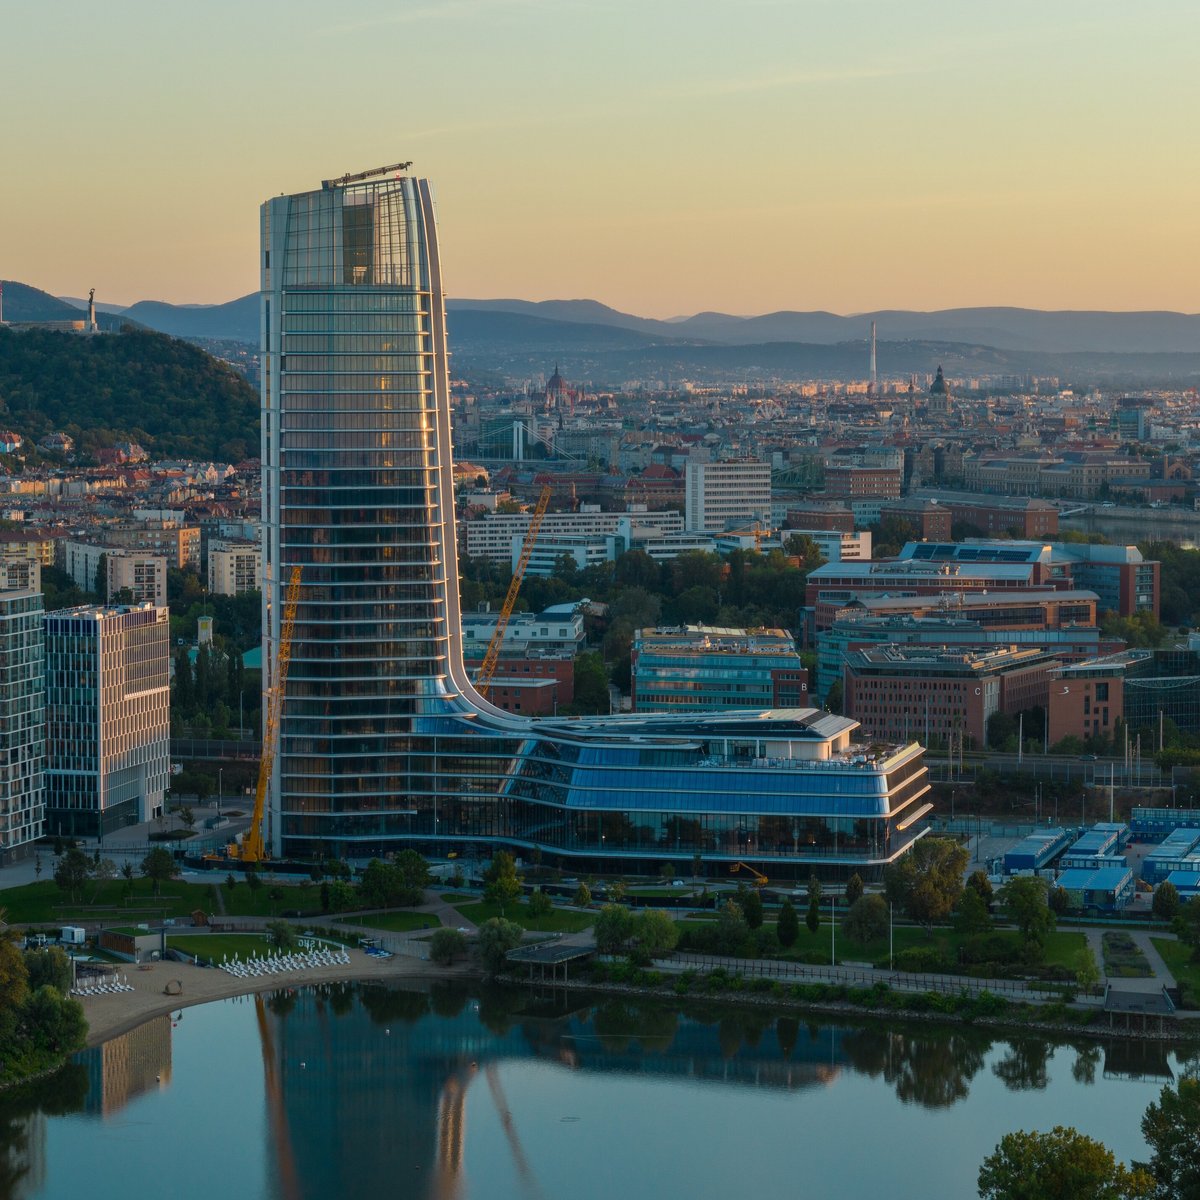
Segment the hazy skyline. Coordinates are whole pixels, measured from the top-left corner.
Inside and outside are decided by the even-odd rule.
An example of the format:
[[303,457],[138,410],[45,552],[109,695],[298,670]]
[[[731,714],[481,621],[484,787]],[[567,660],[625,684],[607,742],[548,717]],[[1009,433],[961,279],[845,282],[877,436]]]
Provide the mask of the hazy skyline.
[[222,302],[257,288],[258,205],[272,194],[318,186],[321,178],[408,158],[433,182],[440,209],[445,271],[453,297],[589,298],[659,318],[709,309],[753,314],[784,308],[844,311],[1005,304],[1047,308],[1200,309],[1195,208],[1200,172],[1189,138],[1200,104],[1193,49],[1200,43],[1200,6],[1181,0],[975,3],[925,0],[642,0],[352,0],[337,8],[307,0],[179,5],[119,0],[102,7],[68,2],[7,7],[2,63],[7,93],[0,277],[110,301]]

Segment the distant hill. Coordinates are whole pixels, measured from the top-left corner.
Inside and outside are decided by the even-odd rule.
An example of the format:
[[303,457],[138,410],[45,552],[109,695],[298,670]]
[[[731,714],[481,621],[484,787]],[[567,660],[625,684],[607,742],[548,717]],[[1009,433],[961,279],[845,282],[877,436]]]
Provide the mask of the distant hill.
[[226,303],[214,305],[176,305],[159,301],[139,301],[125,310],[124,316],[152,329],[178,337],[231,340],[257,345],[260,334],[259,294],[255,292]]
[[833,345],[867,338],[872,320],[876,320],[878,338],[890,341],[914,340],[963,342],[1005,349],[1054,353],[1090,352],[1109,353],[1188,353],[1200,351],[1200,316],[1171,312],[1048,311],[1020,308],[986,307],[934,311],[880,310],[847,316],[821,311],[805,312],[783,311],[748,318],[710,311],[669,322],[638,318],[590,301],[550,301],[535,303],[509,300],[483,301],[463,299],[450,303],[450,310],[522,312],[566,322],[602,323],[669,338],[737,345],[788,342]]
[[[30,321],[58,321],[79,320],[81,316],[79,308],[44,291],[16,281],[3,280],[3,315],[6,322],[14,323]],[[120,328],[124,318],[99,310],[96,322],[101,329],[111,330]]]
[[[837,375],[862,378],[866,370],[866,343],[872,319],[877,322],[880,372],[886,377],[931,370],[937,360],[916,359],[943,346],[945,366],[958,372],[1075,373],[1076,378],[1128,382],[1167,380],[1195,382],[1194,357],[1200,353],[1200,315],[1169,312],[1046,311],[1006,307],[957,308],[930,312],[884,310],[847,316],[823,311],[783,311],[747,317],[707,311],[669,322],[644,318],[586,299],[540,301],[453,299],[447,304],[452,353],[474,369],[541,373],[555,357],[573,358],[576,378],[612,378],[608,371],[653,370],[656,363],[674,362],[681,372],[739,370],[753,359],[789,374],[817,371],[816,363],[841,362]],[[221,305],[179,305],[143,300],[116,315],[99,318],[109,328],[128,320],[184,339],[237,341],[256,347],[259,339],[259,298],[255,292]],[[11,320],[78,318],[77,310],[37,289],[6,283],[6,316]]]
[[[96,305],[97,311],[117,315],[124,313],[128,306],[97,301]],[[87,298],[64,296],[60,296],[56,298],[76,308],[86,310],[89,303]]]
[[118,335],[89,337],[35,330],[20,332],[0,328],[0,426],[11,428],[34,441],[54,430],[65,430],[75,437],[80,452],[86,455],[121,440],[136,440],[156,456],[238,461],[258,453],[258,394],[238,373],[187,342],[145,330],[132,330]]

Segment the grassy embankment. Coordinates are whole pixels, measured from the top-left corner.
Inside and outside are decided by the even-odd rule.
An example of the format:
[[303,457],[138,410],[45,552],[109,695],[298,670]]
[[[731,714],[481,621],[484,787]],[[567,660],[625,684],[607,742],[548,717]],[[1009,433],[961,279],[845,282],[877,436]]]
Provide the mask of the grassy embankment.
[[[200,884],[175,880],[162,884],[160,896],[154,896],[152,881],[140,877],[129,884],[123,879],[84,884],[77,902],[62,892],[51,879],[0,891],[0,898],[10,924],[55,926],[83,922],[99,922],[125,925],[162,917],[185,918],[198,909],[215,915],[219,911],[213,889],[219,885],[228,915],[271,917],[280,909],[307,906],[299,894],[306,891],[313,901],[318,897],[315,889],[265,883],[253,890],[240,877],[232,890],[225,887],[221,877],[214,876],[212,883]],[[281,885],[284,894],[281,900],[272,899],[269,892]]]

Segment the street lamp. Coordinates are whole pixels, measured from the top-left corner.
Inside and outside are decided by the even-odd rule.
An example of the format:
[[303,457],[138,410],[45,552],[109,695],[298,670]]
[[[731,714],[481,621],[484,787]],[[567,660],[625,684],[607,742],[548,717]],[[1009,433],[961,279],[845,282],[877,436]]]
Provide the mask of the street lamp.
[[216,806],[216,812],[218,817],[220,816],[223,793],[223,766],[218,769],[219,782],[218,780],[218,792]]

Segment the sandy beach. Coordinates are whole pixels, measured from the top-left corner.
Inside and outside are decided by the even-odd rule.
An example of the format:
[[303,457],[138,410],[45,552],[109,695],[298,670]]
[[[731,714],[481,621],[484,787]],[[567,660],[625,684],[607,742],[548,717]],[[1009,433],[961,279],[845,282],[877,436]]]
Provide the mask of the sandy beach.
[[[424,979],[473,978],[476,973],[467,962],[443,969],[419,959],[400,955],[380,961],[359,950],[351,950],[349,963],[254,978],[238,978],[222,970],[174,962],[155,962],[148,971],[131,966],[123,973],[134,991],[80,998],[89,1025],[88,1046],[94,1046],[138,1026],[150,1018],[209,1001],[283,988],[340,981],[370,980],[393,981]],[[182,994],[168,995],[165,991],[168,984],[178,981]]]

